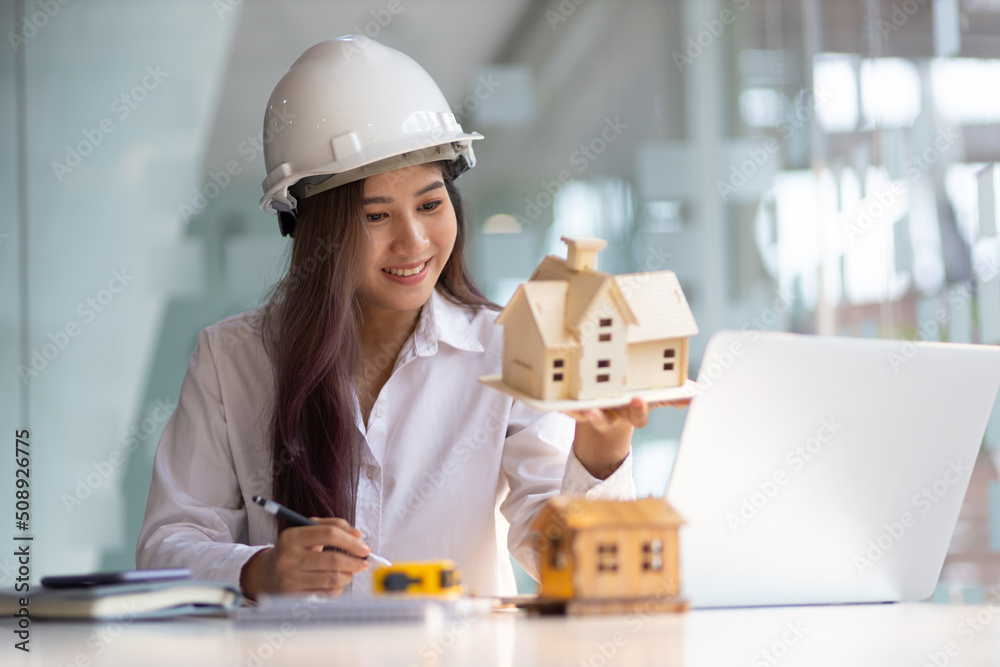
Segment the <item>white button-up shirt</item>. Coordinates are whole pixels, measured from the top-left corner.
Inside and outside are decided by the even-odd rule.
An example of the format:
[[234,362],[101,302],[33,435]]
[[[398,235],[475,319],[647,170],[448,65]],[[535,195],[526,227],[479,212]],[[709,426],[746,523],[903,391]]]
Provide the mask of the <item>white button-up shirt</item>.
[[[373,551],[393,561],[453,559],[469,591],[481,595],[514,594],[513,571],[502,542],[533,577],[537,571],[529,524],[545,500],[561,491],[593,498],[635,498],[630,456],[607,480],[594,479],[571,453],[575,422],[560,413],[541,413],[477,382],[478,376],[501,372],[502,329],[494,324],[496,312],[459,308],[435,292],[421,313],[416,329],[398,354],[393,371],[377,398],[366,425],[357,409],[357,426],[365,436],[357,493],[355,525]],[[255,495],[270,497],[272,468],[268,434],[274,399],[273,372],[260,335],[260,310],[230,317],[202,331],[186,373],[176,408],[158,444],[144,522],[136,548],[139,568],[189,567],[197,578],[238,584],[242,566],[256,552],[275,542],[275,519],[250,500]],[[371,571],[358,574],[345,593],[371,591]]]

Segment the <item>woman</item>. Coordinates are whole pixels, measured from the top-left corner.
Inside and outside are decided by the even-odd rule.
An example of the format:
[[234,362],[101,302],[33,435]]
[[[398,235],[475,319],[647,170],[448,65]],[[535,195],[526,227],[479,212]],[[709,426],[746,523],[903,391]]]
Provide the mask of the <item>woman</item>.
[[[502,340],[494,307],[473,284],[464,261],[465,222],[454,178],[475,164],[471,141],[482,136],[463,133],[433,80],[409,57],[370,40],[348,37],[317,44],[300,57],[272,93],[265,119],[265,210],[278,211],[282,232],[294,235],[290,268],[266,307],[225,320],[201,332],[175,411],[158,445],[146,515],[137,550],[138,567],[189,567],[197,577],[239,583],[249,597],[265,592],[366,591],[372,587],[366,557],[372,549],[391,560],[454,559],[470,590],[481,595],[515,592],[509,559],[498,543],[508,521],[508,548],[529,573],[536,572],[529,525],[544,500],[561,491],[596,498],[634,498],[629,447],[633,427],[645,425],[648,409],[640,400],[617,412],[588,411],[568,416],[539,413],[477,383],[478,376],[500,372]],[[271,498],[319,521],[318,527],[288,527],[249,501],[255,494]]]

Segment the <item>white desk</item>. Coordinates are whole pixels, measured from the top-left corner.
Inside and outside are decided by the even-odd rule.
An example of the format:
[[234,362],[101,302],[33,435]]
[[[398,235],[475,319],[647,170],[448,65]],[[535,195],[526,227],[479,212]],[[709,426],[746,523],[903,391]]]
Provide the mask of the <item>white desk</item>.
[[[838,667],[922,665],[1000,665],[1000,607],[915,604],[797,607],[742,610],[701,610],[679,615],[578,617],[528,617],[512,612],[497,612],[434,628],[422,624],[318,625],[284,626],[240,625],[226,619],[197,619],[162,622],[135,622],[128,625],[33,622],[30,656],[14,649],[10,621],[2,622],[0,664],[7,666],[100,665],[130,667],[189,667],[349,665],[463,665],[544,666],[662,665],[709,666],[834,665]],[[770,660],[762,651],[772,649]]]

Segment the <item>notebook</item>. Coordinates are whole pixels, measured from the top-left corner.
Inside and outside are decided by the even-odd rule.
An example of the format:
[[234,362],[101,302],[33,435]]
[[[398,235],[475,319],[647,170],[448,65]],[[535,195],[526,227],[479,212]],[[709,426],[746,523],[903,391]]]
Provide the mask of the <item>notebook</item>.
[[9,590],[0,593],[0,617],[16,616],[22,608],[22,601],[26,598],[30,618],[119,620],[157,618],[193,614],[208,614],[227,613],[240,605],[243,596],[237,588],[223,583],[182,580],[150,583],[133,583],[91,586],[80,588],[54,588],[32,587],[28,594]]

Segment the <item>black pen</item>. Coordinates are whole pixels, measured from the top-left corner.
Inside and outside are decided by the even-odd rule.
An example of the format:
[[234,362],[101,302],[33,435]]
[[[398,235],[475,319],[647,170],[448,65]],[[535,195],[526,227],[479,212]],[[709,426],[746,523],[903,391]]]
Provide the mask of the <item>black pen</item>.
[[[319,525],[314,521],[276,502],[268,500],[258,495],[252,498],[252,501],[260,506],[267,512],[294,525],[303,526],[308,526]],[[384,566],[391,566],[391,562],[373,552],[371,552],[367,557]],[[346,553],[343,549],[332,547],[333,549]]]

